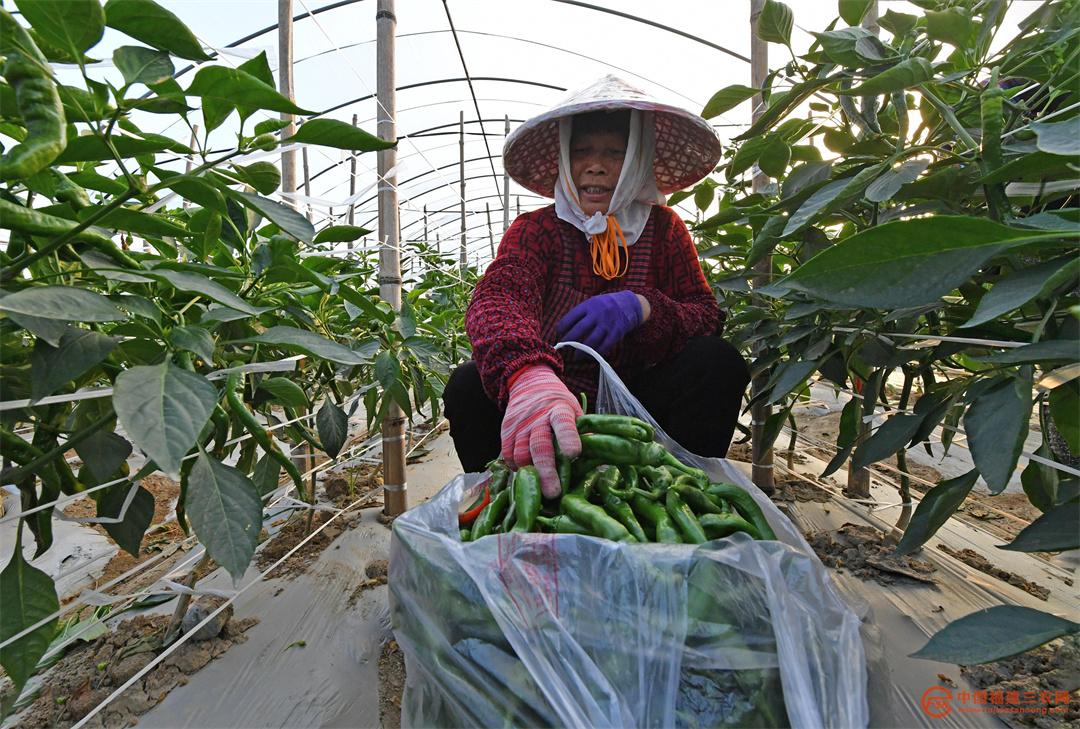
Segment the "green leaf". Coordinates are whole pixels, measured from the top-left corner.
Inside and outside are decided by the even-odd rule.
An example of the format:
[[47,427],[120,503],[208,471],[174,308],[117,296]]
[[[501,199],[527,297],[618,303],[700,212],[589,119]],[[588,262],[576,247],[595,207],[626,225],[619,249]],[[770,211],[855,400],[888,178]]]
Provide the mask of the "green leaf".
[[88,290],[65,286],[49,285],[30,287],[3,297],[0,301],[0,311],[7,313],[20,314],[38,318],[67,321],[90,322],[106,322],[126,319],[127,315],[118,309],[104,296]]
[[[1059,502],[1060,484],[1059,472],[1054,468],[1043,464],[1031,458],[1021,474],[1021,483],[1024,491],[1032,505],[1036,506],[1040,511],[1045,512],[1051,509]],[[1048,460],[1053,461],[1053,455],[1044,443],[1036,450],[1035,455]]]
[[400,364],[391,351],[383,350],[377,356],[375,362],[374,370],[376,378],[384,390],[389,390],[394,383],[399,381],[401,375]]
[[885,12],[879,19],[879,25],[884,28],[897,37],[902,36],[914,28],[918,20],[917,16],[894,11],[890,9]]
[[213,336],[207,329],[197,326],[179,326],[173,328],[169,335],[169,342],[177,349],[191,351],[203,360],[207,364],[213,364],[215,345]]
[[258,192],[264,195],[273,193],[281,184],[281,173],[274,164],[267,162],[257,162],[247,166],[234,165],[234,170],[239,178]]
[[999,493],[1006,487],[1019,459],[1028,430],[1028,420],[1032,411],[1030,374],[1026,377],[1004,377],[995,385],[981,394],[969,407],[964,417],[964,427],[973,461],[992,493]]
[[180,462],[194,444],[203,427],[209,419],[217,401],[217,390],[203,376],[180,368],[168,361],[156,365],[131,367],[116,377],[113,404],[123,430],[145,454],[154,461],[161,470],[175,480],[179,477]]
[[[22,555],[21,526],[20,522],[17,527],[18,533],[11,558],[0,574],[0,642],[4,642],[48,617],[59,610],[59,602],[53,581],[48,575],[27,563]],[[17,694],[33,674],[38,662],[48,648],[55,633],[57,619],[55,617],[0,650],[0,663],[15,686]]]
[[879,65],[895,54],[887,47],[871,32],[861,27],[852,27],[812,34],[821,44],[828,59],[845,66],[857,68],[867,65]]
[[[157,237],[186,237],[191,234],[186,228],[171,221],[160,215],[143,212],[129,208],[119,207],[114,209],[98,220],[95,224],[109,229],[126,231],[144,236]],[[78,214],[79,219],[84,221],[101,210],[101,206],[90,206],[80,210]]]
[[874,0],[839,0],[839,14],[842,19],[851,26],[857,26],[865,15],[870,6]]
[[872,202],[883,202],[892,198],[903,186],[915,180],[929,165],[930,160],[926,158],[908,160],[898,167],[886,171],[866,188],[865,198]]
[[[1080,453],[1080,384],[1075,379],[1050,390],[1049,401],[1051,418],[1072,454]],[[1080,346],[1077,351],[1080,360]]]
[[316,416],[316,423],[319,439],[329,457],[334,458],[340,453],[348,437],[348,419],[346,413],[328,398],[319,409]]
[[390,149],[396,146],[396,141],[385,141],[361,129],[343,121],[332,119],[320,118],[307,121],[301,125],[294,136],[283,141],[287,143],[303,143],[364,152]]
[[240,106],[296,114],[312,114],[313,112],[301,108],[280,93],[270,85],[243,71],[222,66],[208,66],[199,70],[188,89],[184,93],[188,96],[198,96],[204,99],[211,99],[233,106]]
[[922,420],[921,416],[906,414],[900,414],[890,418],[868,439],[857,447],[852,458],[852,467],[856,469],[862,468],[888,457],[902,450],[917,430]]
[[7,312],[8,317],[17,324],[33,334],[39,339],[47,342],[54,347],[59,346],[60,341],[70,326],[60,320],[41,318],[21,313]]
[[289,122],[282,119],[269,119],[258,122],[255,126],[253,133],[257,136],[263,134],[276,132],[288,126]]
[[698,184],[694,190],[694,199],[695,205],[700,211],[704,212],[712,203],[715,197],[715,187],[704,182]]
[[[138,558],[142,540],[153,519],[155,508],[155,500],[152,494],[140,486],[135,486],[135,493],[121,522],[105,522],[101,525],[121,549]],[[98,504],[97,517],[117,517],[121,512],[132,486],[126,483],[119,483],[107,489]]]
[[915,551],[928,541],[962,504],[978,479],[978,471],[973,469],[960,476],[942,481],[927,492],[919,503],[905,532],[895,551],[899,555],[906,555]]
[[294,382],[284,377],[271,377],[259,382],[259,389],[264,390],[280,402],[292,408],[306,408],[308,404],[308,399],[302,388]]
[[1029,232],[1006,227],[983,218],[941,215],[934,217],[888,222],[844,239],[823,251],[778,283],[778,287],[802,291],[835,303],[849,306],[888,309],[904,308],[933,303],[965,281],[987,261],[1010,244],[1028,237]]
[[758,159],[758,164],[762,172],[771,177],[778,178],[783,175],[791,158],[791,148],[780,136],[771,136],[762,150]]
[[116,66],[121,72],[127,84],[140,83],[148,85],[159,83],[171,78],[175,70],[168,53],[138,46],[122,46],[113,51],[113,59]]
[[998,546],[1002,549],[1024,552],[1049,552],[1070,550],[1080,548],[1080,501],[1074,500],[1052,508],[1022,530],[1010,543]]
[[773,383],[767,404],[776,402],[803,383],[809,375],[817,369],[817,361],[805,361],[789,360],[779,367],[773,377]]
[[1074,362],[1080,359],[1080,343],[1076,340],[1049,340],[1034,344],[1008,349],[988,355],[972,355],[971,359],[980,363],[1000,365],[1009,365],[1033,363],[1046,363],[1058,361]]
[[262,509],[260,496],[254,484],[238,470],[222,463],[200,451],[188,478],[185,511],[193,529],[212,559],[227,570],[236,582],[242,577],[252,558],[261,528]]
[[275,224],[285,232],[301,241],[309,244],[313,242],[315,232],[312,224],[307,218],[292,208],[252,193],[236,192],[235,194],[248,207],[259,213]]
[[105,6],[106,24],[110,27],[120,31],[155,48],[188,60],[203,62],[212,59],[202,49],[201,45],[194,35],[176,15],[151,0],[108,0]]
[[35,344],[31,359],[31,377],[32,399],[36,401],[51,394],[61,385],[77,378],[89,371],[101,362],[117,345],[117,340],[102,333],[73,327],[69,327],[55,347],[40,338]]
[[850,89],[840,89],[837,93],[844,95],[873,96],[901,91],[923,83],[933,78],[933,69],[929,62],[920,57],[907,59],[868,79],[858,86]]
[[1034,122],[1029,124],[1036,135],[1036,145],[1039,150],[1046,153],[1071,157],[1080,156],[1080,116],[1076,116],[1061,122]]
[[291,351],[298,351],[311,356],[346,365],[357,365],[370,363],[370,359],[347,347],[311,332],[287,326],[273,326],[250,341],[272,344]]
[[918,658],[962,665],[975,665],[1013,656],[1039,646],[1049,641],[1079,631],[1080,624],[1031,608],[1015,605],[999,605],[972,613],[952,622],[932,636],[924,647],[911,655]]
[[132,446],[128,440],[116,433],[100,429],[79,443],[75,447],[76,452],[98,484],[103,484],[117,477],[132,451]]
[[70,53],[74,58],[78,58],[87,50],[97,44],[103,34],[105,22],[105,15],[98,0],[16,0],[16,5],[23,16],[46,42]]
[[782,93],[772,95],[767,108],[758,119],[748,130],[734,139],[738,140],[751,139],[770,129],[780,118],[807,98],[821,87],[833,82],[834,78],[826,77],[813,79],[796,84],[787,91]]
[[[189,155],[192,151],[179,142],[155,135],[142,138],[114,134],[110,138],[110,143],[120,157],[124,158],[141,156],[164,151],[171,151]],[[69,138],[67,146],[55,162],[55,164],[71,164],[77,162],[113,160],[112,150],[105,143],[101,137],[91,134]],[[76,176],[72,175],[71,179],[77,180]]]
[[362,227],[350,225],[333,225],[325,228],[318,232],[314,239],[315,244],[330,242],[351,242],[371,233],[372,231]]
[[252,475],[252,480],[260,496],[263,497],[275,490],[279,484],[281,469],[280,464],[268,453],[262,455],[256,463],[254,471]]
[[928,11],[925,15],[927,34],[931,39],[944,41],[960,48],[966,47],[974,40],[975,24],[967,14],[958,8],[952,8],[942,11]]
[[865,168],[855,175],[830,182],[810,196],[789,219],[783,232],[783,238],[793,235],[804,227],[819,218],[841,207],[854,197],[861,195],[868,185],[881,171],[883,164],[878,164]]
[[265,311],[252,306],[222,285],[206,277],[196,273],[159,268],[145,272],[146,276],[165,282],[180,290],[199,294],[235,310],[251,315],[257,315]]
[[1080,259],[1070,256],[1046,262],[1008,274],[997,281],[988,293],[982,297],[974,314],[961,328],[976,326],[1020,307],[1035,298],[1043,298],[1063,283],[1076,279],[1080,272]]
[[181,174],[159,168],[154,168],[155,173],[167,187],[186,199],[204,208],[224,214],[228,212],[225,199],[220,191],[204,178]]
[[722,88],[713,95],[706,104],[701,114],[702,118],[709,119],[727,112],[759,93],[759,89],[743,85],[736,84]]
[[793,22],[793,14],[790,8],[783,3],[775,0],[767,0],[757,20],[755,27],[756,35],[763,40],[780,44],[789,45]]

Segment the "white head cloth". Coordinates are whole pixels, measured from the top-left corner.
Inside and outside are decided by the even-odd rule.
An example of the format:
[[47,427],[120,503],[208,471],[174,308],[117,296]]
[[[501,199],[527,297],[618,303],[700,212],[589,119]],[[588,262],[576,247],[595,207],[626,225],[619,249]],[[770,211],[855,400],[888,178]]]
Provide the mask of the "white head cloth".
[[666,200],[658,191],[653,169],[654,151],[653,112],[631,109],[629,133],[622,169],[614,190],[607,214],[597,212],[587,217],[576,201],[576,192],[568,187],[573,184],[570,163],[570,150],[572,131],[572,116],[559,119],[559,139],[560,143],[559,172],[555,185],[555,207],[557,216],[590,236],[602,233],[608,228],[608,216],[614,215],[626,239],[627,245],[634,245],[646,224],[654,204],[663,204]]

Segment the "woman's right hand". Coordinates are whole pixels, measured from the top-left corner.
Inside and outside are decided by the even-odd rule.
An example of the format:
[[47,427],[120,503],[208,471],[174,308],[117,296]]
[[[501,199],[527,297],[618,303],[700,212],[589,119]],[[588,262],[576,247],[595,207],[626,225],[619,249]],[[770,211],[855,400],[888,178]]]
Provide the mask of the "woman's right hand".
[[516,468],[532,464],[540,473],[542,491],[545,498],[555,498],[562,492],[556,468],[553,432],[561,453],[571,458],[577,457],[582,449],[575,419],[583,414],[580,405],[552,369],[545,365],[530,365],[515,374],[510,386],[508,402],[501,429],[502,458]]

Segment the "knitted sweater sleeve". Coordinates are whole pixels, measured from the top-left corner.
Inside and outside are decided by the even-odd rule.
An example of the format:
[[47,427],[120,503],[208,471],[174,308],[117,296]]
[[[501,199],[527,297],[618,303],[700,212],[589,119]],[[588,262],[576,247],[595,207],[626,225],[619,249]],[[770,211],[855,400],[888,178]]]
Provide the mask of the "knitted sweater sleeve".
[[718,334],[725,317],[703,273],[696,250],[687,227],[674,211],[665,208],[666,220],[658,225],[654,253],[657,286],[633,289],[648,300],[651,310],[649,319],[624,340],[627,356],[635,364],[650,366],[670,358],[679,352],[691,337]]
[[560,244],[558,231],[545,224],[544,218],[525,215],[517,218],[502,238],[497,255],[476,286],[466,314],[465,325],[485,391],[501,408],[505,408],[508,396],[508,381],[513,374],[526,365],[545,364],[561,375],[562,361],[553,348],[544,341],[541,332],[541,319],[548,269],[558,259],[554,249]]

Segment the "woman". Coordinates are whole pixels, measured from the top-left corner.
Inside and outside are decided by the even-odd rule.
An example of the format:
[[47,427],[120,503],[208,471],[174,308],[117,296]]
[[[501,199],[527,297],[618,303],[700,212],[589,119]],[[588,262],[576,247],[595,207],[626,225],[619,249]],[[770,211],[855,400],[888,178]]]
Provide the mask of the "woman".
[[560,488],[555,469],[555,445],[572,458],[581,452],[574,419],[582,413],[577,394],[584,392],[592,404],[599,383],[596,361],[570,348],[553,349],[558,341],[579,341],[601,352],[663,429],[688,450],[704,456],[725,456],[750,374],[738,351],[717,336],[724,318],[706,281],[687,228],[674,211],[664,205],[664,194],[693,185],[713,170],[720,156],[720,144],[710,125],[694,113],[657,103],[616,77],[608,76],[519,127],[506,140],[503,157],[508,173],[524,187],[556,200],[553,205],[519,216],[502,238],[497,256],[476,286],[465,320],[475,359],[453,371],[443,395],[452,438],[465,471],[477,472],[498,455],[517,467],[533,463],[540,472],[544,496],[555,497]]

